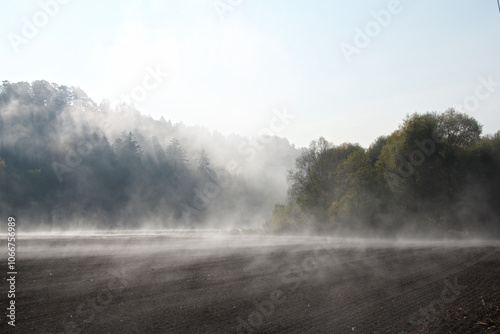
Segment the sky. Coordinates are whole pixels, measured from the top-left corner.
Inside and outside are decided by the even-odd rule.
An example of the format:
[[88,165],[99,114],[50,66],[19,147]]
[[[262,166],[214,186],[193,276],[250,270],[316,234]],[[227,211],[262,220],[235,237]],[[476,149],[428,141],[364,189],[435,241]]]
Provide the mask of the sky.
[[483,125],[483,134],[500,131],[500,12],[496,0],[464,1],[396,0],[320,1],[292,0],[127,0],[92,1],[71,0],[43,0],[39,1],[2,1],[0,6],[0,78],[11,82],[45,80],[62,85],[80,87],[97,103],[107,99],[112,105],[122,102],[133,103],[143,114],[191,125],[197,125],[225,134],[233,133],[254,137],[264,134],[273,134],[284,137],[297,146],[305,146],[321,136],[334,143],[355,142],[367,147],[380,135],[388,135],[397,128],[407,114],[431,111],[441,112],[453,107],[474,117]]

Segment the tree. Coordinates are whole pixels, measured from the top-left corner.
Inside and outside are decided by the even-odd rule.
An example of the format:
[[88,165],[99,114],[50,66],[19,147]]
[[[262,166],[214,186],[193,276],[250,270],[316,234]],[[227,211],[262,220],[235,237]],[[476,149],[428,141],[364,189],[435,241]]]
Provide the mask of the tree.
[[331,144],[321,137],[318,141],[312,141],[308,150],[303,152],[296,161],[295,168],[289,171],[288,178],[290,185],[289,192],[290,204],[297,203],[301,209],[313,215],[320,225],[325,224],[328,219],[328,210],[334,198],[337,185],[333,173],[342,162],[349,157],[351,153],[362,148],[357,144],[345,143],[336,147]]
[[323,185],[322,182],[327,180],[329,171],[326,165],[327,162],[323,155],[333,146],[321,136],[318,141],[312,141],[308,150],[303,151],[301,155],[296,160],[295,167],[288,172],[288,181],[290,185],[289,192],[289,198],[292,203],[296,201],[301,207],[310,208],[317,206],[320,198],[325,196],[321,189]]
[[474,144],[461,151],[458,160],[459,171],[461,175],[461,190],[456,196],[453,208],[455,213],[454,218],[461,223],[461,227],[471,230],[480,231],[487,231],[496,235],[500,235],[500,224],[498,224],[500,213],[500,177],[500,131],[492,135],[484,136]]
[[167,157],[170,161],[173,161],[175,166],[178,167],[184,167],[188,165],[188,160],[186,156],[186,152],[185,150],[182,146],[179,140],[176,139],[172,139],[166,151]]
[[143,155],[143,151],[140,145],[139,145],[132,132],[127,133],[129,134],[122,133],[122,138],[117,138],[113,144],[113,148],[115,152],[119,158],[126,161],[131,159],[135,163],[140,163],[142,159]]
[[383,148],[376,165],[380,175],[387,181],[387,185],[397,200],[404,206],[413,210],[420,210],[424,200],[437,200],[435,196],[441,192],[443,186],[442,177],[439,172],[443,163],[442,157],[439,153],[441,149],[441,141],[437,139],[437,126],[438,122],[436,113],[415,114],[406,117],[399,129],[389,136],[387,143]]
[[347,158],[342,160],[332,174],[335,186],[335,190],[331,205],[329,209],[332,224],[342,223],[347,227],[351,227],[347,224],[358,223],[365,223],[370,222],[375,211],[375,200],[374,196],[375,176],[375,171],[367,154],[364,149],[360,148],[350,154]]
[[482,131],[482,126],[473,118],[465,114],[456,112],[454,109],[449,109],[437,117],[437,127],[436,131],[441,141],[440,149],[440,153],[443,158],[443,165],[441,170],[447,191],[447,199],[450,203],[454,201],[454,197],[460,190],[460,186],[463,182],[462,175],[459,170],[459,156],[468,148],[479,142]]
[[130,133],[126,136],[124,143],[124,147],[131,153],[135,155],[138,159],[142,159],[143,155],[143,151],[141,147],[136,140],[132,132],[128,132]]
[[214,176],[214,172],[211,165],[210,161],[204,149],[201,150],[199,161],[198,170],[202,177],[207,178],[213,178]]
[[387,136],[380,136],[371,144],[367,151],[367,154],[373,166],[375,164],[379,157],[382,151],[383,147],[387,144],[388,138]]
[[476,143],[480,140],[482,131],[482,126],[473,118],[463,113],[459,113],[451,107],[437,117],[437,126],[436,130],[438,134],[445,143],[450,154],[462,148],[470,147],[472,145]]

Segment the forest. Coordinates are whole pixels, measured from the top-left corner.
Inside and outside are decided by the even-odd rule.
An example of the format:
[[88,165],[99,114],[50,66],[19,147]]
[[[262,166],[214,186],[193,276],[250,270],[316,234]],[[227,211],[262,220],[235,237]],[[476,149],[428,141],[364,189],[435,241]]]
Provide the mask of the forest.
[[286,205],[276,205],[270,225],[271,230],[291,230],[334,231],[362,235],[401,235],[420,236],[433,235],[462,236],[466,235],[499,236],[500,229],[500,131],[492,135],[482,135],[482,126],[474,118],[453,109],[449,109],[442,113],[432,112],[408,115],[394,132],[387,136],[380,136],[366,149],[357,144],[348,143],[334,145],[321,137],[311,143],[308,149],[303,151],[288,174],[289,187]]
[[441,112],[416,113],[407,116],[393,133],[378,138],[366,149],[356,143],[332,144],[322,137],[312,141],[308,148],[297,148],[282,137],[248,138],[237,135],[225,135],[205,129],[143,115],[131,105],[110,106],[108,102],[95,103],[79,87],[68,87],[41,80],[32,83],[3,81],[0,90],[0,211],[24,220],[27,227],[64,229],[75,228],[258,228],[271,233],[354,233],[358,235],[422,235],[439,232],[456,236],[471,234],[500,235],[500,131],[492,135],[483,135],[481,125],[472,117],[452,109]]
[[110,106],[106,100],[97,105],[79,87],[69,87],[43,81],[11,83],[5,80],[0,89],[0,211],[22,220],[27,229],[55,229],[94,228],[105,229],[128,228],[210,228],[255,227],[269,217],[275,202],[286,199],[286,166],[291,166],[300,152],[285,139],[276,137],[264,138],[247,138],[236,135],[225,135],[199,127],[195,127],[142,115],[131,105]]

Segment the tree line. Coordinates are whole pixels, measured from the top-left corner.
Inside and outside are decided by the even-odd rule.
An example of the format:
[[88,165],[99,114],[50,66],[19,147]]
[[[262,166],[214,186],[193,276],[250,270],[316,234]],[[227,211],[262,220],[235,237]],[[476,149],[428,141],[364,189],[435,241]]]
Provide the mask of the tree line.
[[[97,105],[79,88],[54,84],[43,81],[12,83],[4,81],[0,88],[0,212],[25,220],[25,226],[65,228],[75,227],[118,228],[134,228],[147,224],[151,227],[179,227],[186,228],[201,227],[254,226],[263,223],[262,213],[271,211],[275,201],[279,200],[279,192],[286,193],[286,180],[281,188],[272,174],[263,174],[257,179],[249,177],[248,170],[252,170],[252,163],[291,165],[296,156],[296,149],[282,138],[270,138],[251,163],[245,163],[246,156],[238,153],[238,148],[248,144],[244,138],[223,136],[200,129],[151,118],[142,115],[130,105],[123,105],[112,108],[105,101]],[[228,160],[239,168],[232,170],[226,166]]]
[[[112,108],[104,101],[97,105],[79,88],[49,83],[43,80],[30,83],[4,81],[0,87],[0,212],[22,218],[26,226],[68,228],[79,224],[101,228],[135,228],[147,223],[152,227],[258,227],[267,219],[265,230],[275,232],[340,232],[376,235],[443,233],[457,235],[471,233],[500,235],[500,132],[483,136],[482,127],[473,117],[450,109],[442,113],[431,112],[407,116],[395,132],[376,139],[367,149],[353,143],[334,145],[323,138],[312,141],[309,147],[298,150],[285,139],[274,137],[259,143],[237,136],[224,136],[204,130],[142,115],[131,105],[123,105]],[[257,148],[248,155],[248,148]]]
[[482,127],[474,118],[450,108],[443,113],[431,112],[408,115],[396,131],[387,136],[380,136],[366,149],[357,144],[347,143],[336,146],[322,138],[312,141],[308,149],[304,149],[288,174],[289,187],[287,203],[275,206],[272,217],[267,226],[271,231],[332,231],[373,235],[391,235],[406,234],[414,236],[436,233],[443,235],[461,235],[475,233],[486,235],[500,235],[500,131],[492,135],[482,135]]

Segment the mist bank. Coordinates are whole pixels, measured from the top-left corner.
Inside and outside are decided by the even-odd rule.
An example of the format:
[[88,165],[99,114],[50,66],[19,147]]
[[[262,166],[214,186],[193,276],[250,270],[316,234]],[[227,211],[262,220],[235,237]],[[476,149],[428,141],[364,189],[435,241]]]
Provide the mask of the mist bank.
[[292,167],[299,151],[285,139],[277,137],[264,137],[248,138],[236,135],[224,135],[199,127],[173,124],[162,117],[158,121],[143,115],[131,105],[123,104],[112,108],[106,101],[96,104],[81,89],[42,81],[11,83],[4,81],[0,88],[0,212],[19,218],[26,230],[37,230],[157,228],[224,228],[261,226],[270,216],[275,203],[286,199],[286,170]]
[[500,131],[492,135],[482,135],[482,125],[468,115],[450,109],[442,113],[432,112],[408,115],[397,129],[388,136],[381,136],[367,149],[352,143],[334,145],[323,138],[313,141],[308,149],[304,150],[288,174],[289,188],[287,202],[275,206],[272,219],[267,226],[268,231],[284,233],[302,233],[307,230],[313,233],[335,233],[341,235],[383,236],[421,238],[449,237],[458,238],[475,236],[486,237],[500,237]]
[[500,134],[482,135],[482,126],[473,118],[451,109],[442,113],[432,112],[408,115],[391,135],[378,137],[368,149],[355,143],[333,144],[322,138],[311,142],[309,148],[297,149],[284,138],[265,136],[250,138],[234,135],[222,135],[203,128],[171,123],[163,118],[155,120],[127,104],[111,107],[106,101],[96,104],[81,89],[41,81],[14,83],[4,81],[0,88],[0,212],[23,221],[24,231],[42,231],[140,229],[221,229],[241,233],[241,229],[262,228],[258,233],[303,234],[323,234],[353,237],[433,238],[498,237],[500,233]]

